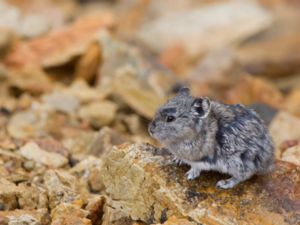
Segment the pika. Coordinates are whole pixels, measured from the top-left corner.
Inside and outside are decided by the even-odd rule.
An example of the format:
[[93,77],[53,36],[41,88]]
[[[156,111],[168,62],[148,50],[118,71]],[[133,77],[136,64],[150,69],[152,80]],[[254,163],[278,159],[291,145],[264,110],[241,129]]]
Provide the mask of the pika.
[[188,88],[181,88],[175,97],[171,99],[164,105],[159,108],[148,128],[150,135],[166,147],[174,157],[174,161],[187,164],[191,166],[190,170],[186,173],[187,179],[191,180],[196,178],[200,175],[201,171],[217,171],[222,173],[229,174],[232,178],[218,181],[215,187],[226,189],[232,188],[239,183],[248,179],[255,174],[264,174],[270,171],[273,166],[274,156],[274,149],[272,140],[264,123],[260,117],[252,110],[239,104],[235,105],[229,105],[210,100],[205,97],[198,98],[191,96]]

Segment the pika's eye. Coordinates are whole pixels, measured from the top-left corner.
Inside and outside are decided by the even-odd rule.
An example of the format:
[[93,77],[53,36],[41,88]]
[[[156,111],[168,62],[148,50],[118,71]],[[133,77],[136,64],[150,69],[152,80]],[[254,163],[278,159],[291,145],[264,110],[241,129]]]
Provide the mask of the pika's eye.
[[173,116],[167,116],[166,118],[166,122],[171,122],[175,120],[175,117]]

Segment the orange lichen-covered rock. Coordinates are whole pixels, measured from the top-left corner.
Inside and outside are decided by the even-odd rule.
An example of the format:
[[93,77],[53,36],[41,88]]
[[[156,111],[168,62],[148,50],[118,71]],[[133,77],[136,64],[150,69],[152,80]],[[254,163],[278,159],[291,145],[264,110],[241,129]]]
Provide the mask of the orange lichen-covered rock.
[[26,66],[41,66],[48,67],[63,64],[75,56],[84,53],[91,43],[95,38],[96,34],[103,29],[111,28],[114,24],[114,18],[109,14],[99,16],[94,16],[84,17],[76,21],[71,25],[58,29],[45,36],[39,37],[28,41],[22,42],[15,46],[5,60],[6,65],[12,68],[22,68]]
[[166,158],[154,148],[149,145],[124,144],[113,149],[106,157],[101,171],[101,175],[107,192],[113,200],[111,204],[114,208],[119,209],[133,219],[139,219],[149,223],[158,223],[173,216],[180,218],[187,217],[193,222],[205,224],[281,224],[299,224],[300,220],[300,185],[300,167],[280,161],[277,162],[275,171],[268,175],[253,178],[229,190],[216,189],[215,184],[223,175],[211,172],[204,173],[194,181],[187,181],[184,175],[188,168],[166,164]]

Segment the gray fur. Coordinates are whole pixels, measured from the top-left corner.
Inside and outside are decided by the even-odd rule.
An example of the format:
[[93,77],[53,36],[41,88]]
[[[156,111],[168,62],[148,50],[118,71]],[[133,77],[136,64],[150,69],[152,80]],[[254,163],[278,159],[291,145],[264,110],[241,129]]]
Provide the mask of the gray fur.
[[248,179],[255,174],[263,174],[269,171],[272,167],[274,155],[274,147],[270,136],[261,118],[252,110],[241,105],[228,105],[209,100],[208,98],[196,98],[189,95],[189,89],[183,88],[175,97],[159,108],[153,120],[149,125],[149,134],[168,148],[175,158],[175,162],[189,164],[192,168],[186,173],[187,179],[194,179],[200,175],[201,171],[213,170],[232,175],[230,179],[218,181],[216,186],[224,189],[231,188],[240,182]]

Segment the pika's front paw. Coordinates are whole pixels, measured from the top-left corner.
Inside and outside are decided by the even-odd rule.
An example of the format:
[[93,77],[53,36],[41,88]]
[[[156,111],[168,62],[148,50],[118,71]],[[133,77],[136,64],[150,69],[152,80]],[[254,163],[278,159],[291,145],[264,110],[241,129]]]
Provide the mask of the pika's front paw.
[[185,174],[188,180],[192,180],[196,178],[200,175],[201,171],[197,169],[192,167],[188,172],[185,173],[187,174]]
[[173,156],[173,158],[171,160],[173,164],[179,165],[179,166],[184,164],[184,162],[175,156]]
[[228,189],[232,188],[238,183],[237,179],[233,178],[229,178],[231,179],[222,180],[218,181],[216,185],[217,188]]

